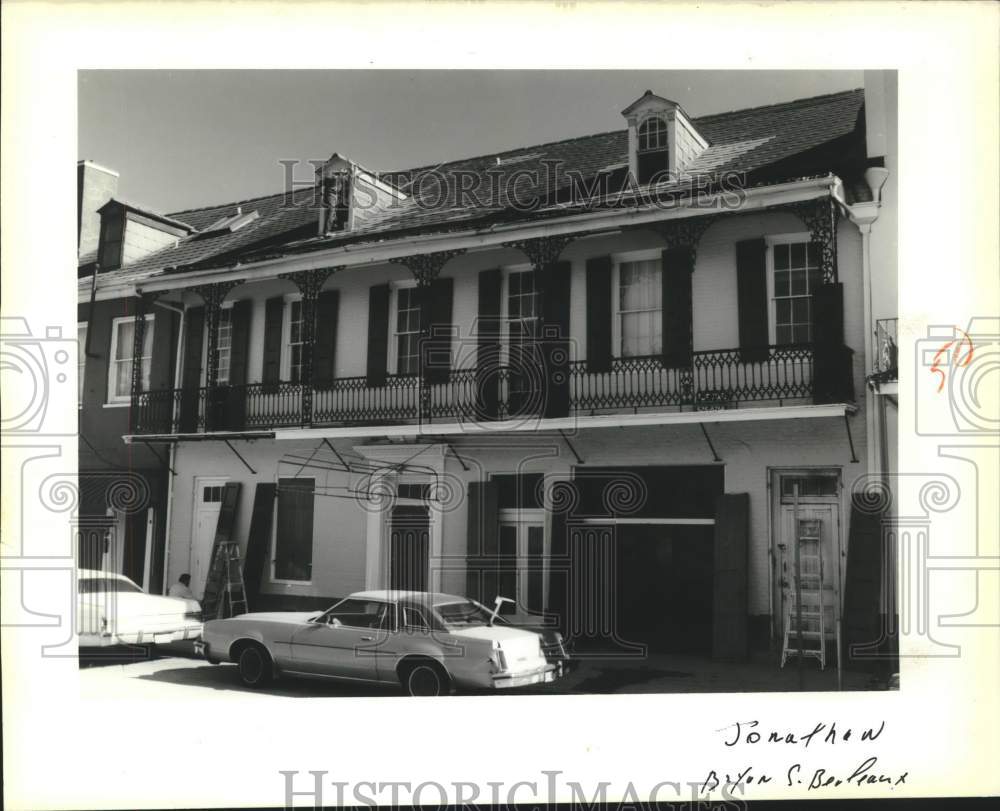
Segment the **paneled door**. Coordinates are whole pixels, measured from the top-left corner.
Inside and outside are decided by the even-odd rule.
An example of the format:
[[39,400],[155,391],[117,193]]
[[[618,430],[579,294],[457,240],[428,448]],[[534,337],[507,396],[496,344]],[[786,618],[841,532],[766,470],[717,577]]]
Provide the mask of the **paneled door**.
[[[224,487],[228,480],[221,477],[196,477],[195,482],[193,500],[192,532],[189,550],[189,572],[191,576],[190,587],[197,599],[201,600],[211,562],[212,550],[222,504]],[[179,572],[172,576],[172,580],[176,581]]]

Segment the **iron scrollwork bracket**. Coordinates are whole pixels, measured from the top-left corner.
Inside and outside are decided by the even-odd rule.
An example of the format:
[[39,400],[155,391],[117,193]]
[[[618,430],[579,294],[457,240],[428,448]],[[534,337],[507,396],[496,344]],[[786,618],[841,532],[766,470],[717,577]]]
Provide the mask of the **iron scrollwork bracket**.
[[521,251],[527,255],[534,269],[539,270],[557,261],[563,250],[575,237],[574,235],[555,235],[512,241],[503,243],[504,247],[513,248]]
[[206,383],[209,388],[214,387],[217,381],[218,363],[218,354],[217,350],[218,338],[218,316],[223,302],[230,291],[238,285],[243,284],[245,280],[230,280],[216,283],[195,286],[189,289],[200,296],[205,301],[205,325],[207,336],[207,356]]
[[824,283],[832,283],[838,281],[837,260],[837,242],[836,238],[839,210],[835,201],[827,196],[811,200],[785,204],[779,207],[788,211],[798,217],[806,226],[810,234],[810,242],[817,247],[820,257],[820,264]]
[[453,258],[465,253],[467,249],[461,248],[414,255],[392,259],[391,263],[406,267],[413,275],[420,286],[428,286],[438,277],[444,265]]

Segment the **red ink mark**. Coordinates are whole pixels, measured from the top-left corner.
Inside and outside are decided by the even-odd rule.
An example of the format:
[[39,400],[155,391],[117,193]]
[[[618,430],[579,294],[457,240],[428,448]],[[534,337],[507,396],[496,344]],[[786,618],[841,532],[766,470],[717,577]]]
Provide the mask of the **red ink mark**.
[[[960,356],[953,363],[954,366],[963,367],[968,366],[973,356],[973,343],[970,337],[962,330],[956,327],[955,330],[963,335],[962,339],[957,342],[956,351],[964,344],[967,348],[964,356]],[[952,340],[947,342],[935,353],[930,370],[932,373],[937,374],[941,377],[937,392],[940,393],[944,386],[946,375],[944,371],[938,367],[941,358],[956,341]]]

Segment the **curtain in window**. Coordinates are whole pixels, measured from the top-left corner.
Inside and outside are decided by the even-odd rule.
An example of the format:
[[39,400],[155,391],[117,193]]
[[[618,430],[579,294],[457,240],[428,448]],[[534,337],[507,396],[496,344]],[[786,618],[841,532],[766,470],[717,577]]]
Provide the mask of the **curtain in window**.
[[630,357],[658,355],[662,348],[661,284],[662,278],[659,259],[620,264],[619,287],[619,304],[621,324],[621,356]]

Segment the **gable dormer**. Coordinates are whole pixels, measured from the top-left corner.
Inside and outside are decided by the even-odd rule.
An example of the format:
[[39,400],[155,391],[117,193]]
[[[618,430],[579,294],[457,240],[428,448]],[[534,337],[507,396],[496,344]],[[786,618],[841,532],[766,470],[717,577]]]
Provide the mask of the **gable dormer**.
[[183,238],[193,233],[194,229],[188,224],[121,200],[112,198],[98,210],[100,217],[100,225],[97,260],[101,271],[114,270],[139,260],[165,247],[174,246]]
[[379,217],[383,212],[406,199],[406,195],[368,170],[335,153],[317,171],[317,182],[320,198],[318,231],[321,236],[330,235],[351,230]]
[[700,135],[683,109],[675,102],[656,95],[648,89],[642,96],[621,112],[628,124],[629,169],[632,175],[640,185],[646,185],[656,176],[676,178],[688,168],[697,156],[709,146],[708,141]]

